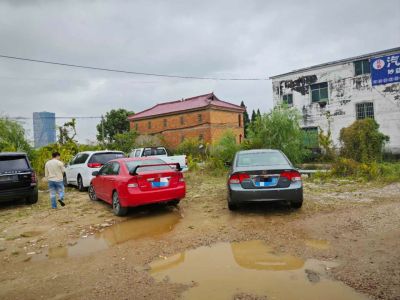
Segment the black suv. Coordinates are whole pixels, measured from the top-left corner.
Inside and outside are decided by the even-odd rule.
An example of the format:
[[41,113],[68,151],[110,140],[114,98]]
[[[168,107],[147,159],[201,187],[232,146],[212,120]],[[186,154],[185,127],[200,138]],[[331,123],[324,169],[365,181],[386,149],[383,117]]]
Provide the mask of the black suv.
[[0,202],[4,202],[13,200],[24,199],[27,204],[32,204],[38,201],[37,179],[34,171],[31,166],[27,156],[25,153],[8,152],[0,152]]

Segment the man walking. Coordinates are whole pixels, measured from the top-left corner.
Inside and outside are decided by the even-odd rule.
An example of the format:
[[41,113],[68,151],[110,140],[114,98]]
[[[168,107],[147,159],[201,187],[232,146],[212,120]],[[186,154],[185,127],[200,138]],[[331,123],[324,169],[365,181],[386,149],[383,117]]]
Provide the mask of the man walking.
[[65,171],[64,164],[60,160],[60,153],[55,151],[52,155],[52,159],[48,161],[45,165],[45,176],[48,181],[48,184],[50,193],[51,205],[53,209],[57,209],[56,194],[58,193],[59,198],[58,201],[61,206],[65,206],[64,199],[64,190],[63,175]]

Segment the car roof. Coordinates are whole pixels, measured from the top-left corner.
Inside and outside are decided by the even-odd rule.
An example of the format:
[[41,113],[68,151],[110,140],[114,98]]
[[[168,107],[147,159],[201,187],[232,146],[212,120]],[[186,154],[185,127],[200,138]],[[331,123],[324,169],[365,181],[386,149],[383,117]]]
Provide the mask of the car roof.
[[84,151],[77,153],[80,154],[90,154],[107,153],[123,153],[122,151],[116,150],[98,150],[96,151]]
[[23,152],[0,152],[0,156],[27,156],[27,154]]
[[126,158],[120,158],[111,160],[109,161],[116,162],[124,162],[137,161],[154,160],[161,160],[161,161],[163,160],[157,157],[128,157]]
[[253,153],[259,153],[276,152],[281,152],[280,150],[276,149],[254,149],[250,150],[242,150],[238,152],[238,154]]

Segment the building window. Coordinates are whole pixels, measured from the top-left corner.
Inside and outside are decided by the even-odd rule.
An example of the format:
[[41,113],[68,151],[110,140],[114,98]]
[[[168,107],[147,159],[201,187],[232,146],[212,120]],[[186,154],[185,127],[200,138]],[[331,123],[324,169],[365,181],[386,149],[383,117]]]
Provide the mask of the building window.
[[317,148],[319,147],[318,136],[318,127],[305,127],[307,128],[302,128],[302,129],[304,133],[303,137],[304,137],[303,143],[306,148]]
[[242,134],[240,134],[239,137],[239,142],[241,145],[242,141]]
[[285,94],[287,95],[283,95],[282,98],[283,103],[289,105],[287,106],[292,106],[293,104],[293,94]]
[[164,127],[167,127],[167,119],[164,119],[163,122]]
[[204,137],[203,134],[199,134],[199,141],[202,142],[204,141]]
[[316,102],[326,102],[328,99],[328,87],[327,82],[323,82],[321,83],[313,84],[310,86],[311,92],[311,100],[313,103]]
[[184,135],[181,135],[181,143],[184,141],[185,137]]
[[364,60],[362,60],[356,61],[354,62],[354,66],[355,76],[361,75],[364,74],[369,74],[370,72],[370,63],[368,59]]
[[238,114],[238,126],[240,127],[242,126],[241,122],[242,124],[241,119],[241,114]]
[[182,115],[180,118],[180,124],[183,125],[184,125],[184,118]]
[[198,114],[198,123],[201,123],[202,121],[202,114]]
[[135,130],[138,131],[138,123],[135,123]]
[[356,117],[357,121],[359,119],[372,118],[373,120],[374,116],[374,111],[373,102],[366,102],[364,103],[357,103],[356,106]]
[[151,129],[151,121],[148,121],[148,129]]

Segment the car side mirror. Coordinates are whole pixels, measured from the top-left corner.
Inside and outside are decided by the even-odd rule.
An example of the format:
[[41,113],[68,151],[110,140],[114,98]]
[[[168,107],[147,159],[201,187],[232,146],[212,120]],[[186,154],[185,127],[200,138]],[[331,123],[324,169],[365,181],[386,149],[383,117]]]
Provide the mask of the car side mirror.
[[98,176],[99,172],[100,171],[94,171],[93,173],[92,171],[92,176]]

